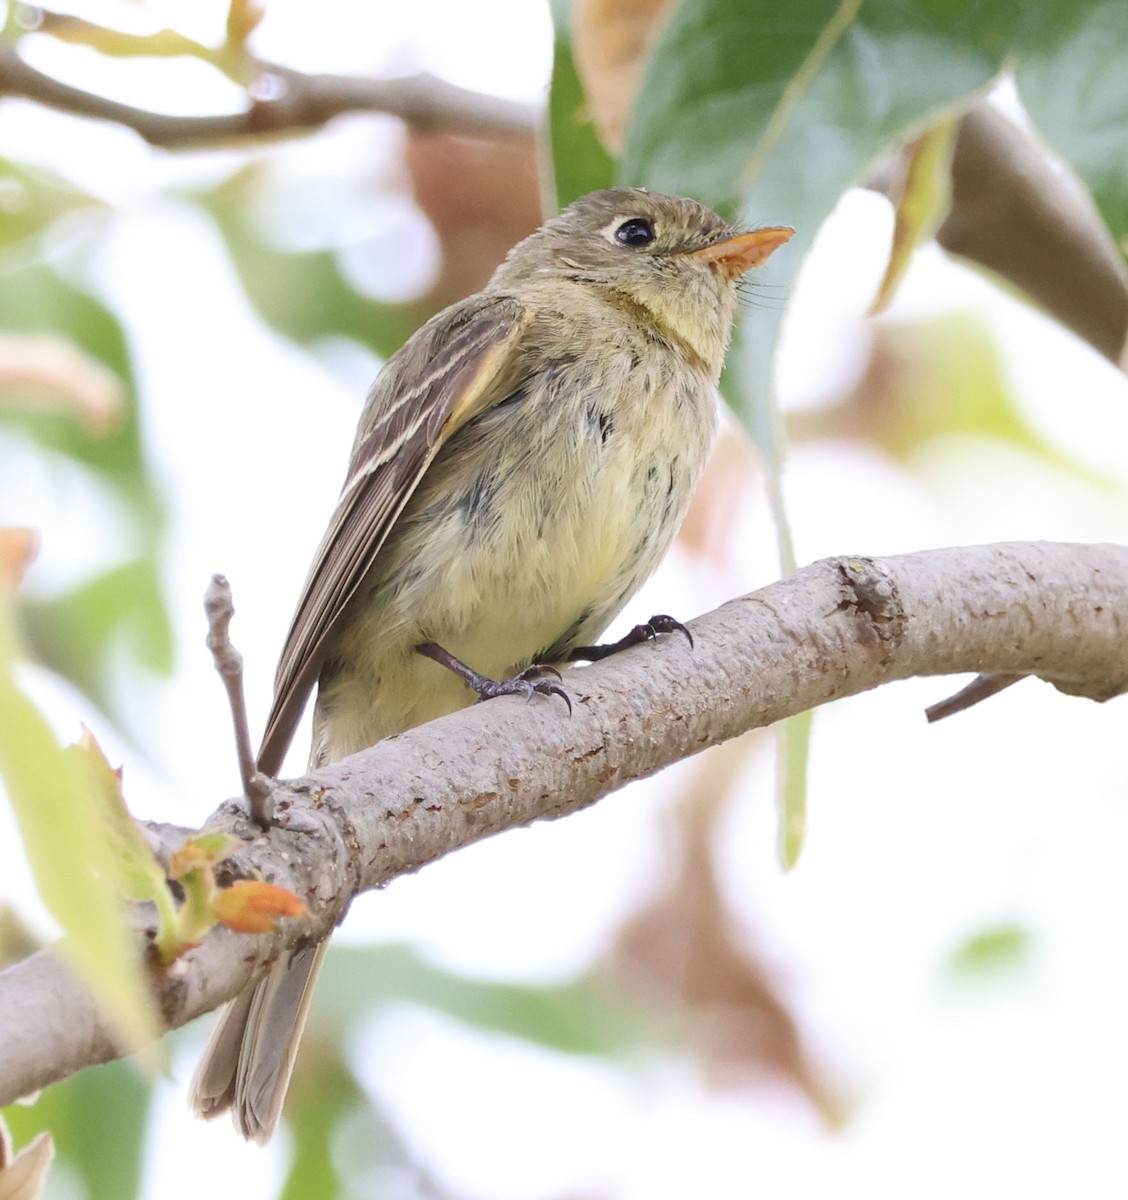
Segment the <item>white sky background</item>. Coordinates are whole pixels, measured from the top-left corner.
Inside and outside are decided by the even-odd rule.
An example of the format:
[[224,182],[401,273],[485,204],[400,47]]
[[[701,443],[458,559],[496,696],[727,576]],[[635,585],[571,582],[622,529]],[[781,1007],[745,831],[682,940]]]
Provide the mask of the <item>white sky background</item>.
[[[808,841],[799,869],[784,877],[776,864],[770,760],[755,753],[724,833],[723,875],[729,899],[788,980],[807,1037],[858,1103],[852,1121],[830,1134],[795,1100],[769,1092],[722,1096],[708,1092],[688,1062],[639,1065],[627,1072],[468,1032],[433,1014],[406,1009],[385,1014],[358,1043],[365,1081],[397,1118],[403,1136],[459,1194],[491,1200],[584,1191],[635,1200],[688,1196],[1123,1196],[1128,1175],[1128,977],[1122,915],[1128,910],[1125,701],[1098,707],[1030,682],[931,730],[920,709],[954,688],[943,679],[902,684],[822,710],[816,721]],[[165,575],[177,636],[178,668],[171,682],[122,680],[152,762],[97,727],[139,813],[193,824],[238,787],[222,695],[204,650],[200,597],[210,573],[223,570],[235,586],[235,639],[248,662],[252,720],[263,721],[275,657],[299,587],[340,485],[357,411],[376,363],[357,351],[316,360],[265,329],[240,293],[215,232],[198,212],[161,195],[163,182],[229,169],[233,155],[155,156],[128,134],[10,103],[0,118],[0,154],[41,162],[112,200],[118,211],[104,240],[85,252],[106,296],[127,321],[142,391],[147,451],[173,507]],[[565,978],[586,966],[662,864],[653,815],[694,771],[691,763],[574,817],[475,846],[356,904],[340,939],[411,939],[444,964],[479,975],[537,981]],[[830,441],[797,449],[787,471],[788,496],[801,562],[834,553],[880,554],[1004,539],[1128,540],[1127,493],[1103,494],[1000,448],[934,447],[913,475],[861,445]],[[529,0],[417,0],[412,4],[272,0],[255,48],[299,68],[380,74],[427,69],[463,85],[535,101],[546,83],[551,47],[547,11]],[[973,309],[995,330],[1015,392],[1043,435],[1083,461],[1128,485],[1128,381],[1071,337],[932,250],[911,271],[891,318]],[[848,386],[891,227],[884,201],[857,193],[840,205],[797,288],[779,369],[786,402],[816,404]],[[334,229],[323,208],[342,174],[386,170],[393,198],[375,214],[341,214],[412,248],[411,262],[388,261],[388,293],[424,283],[434,247],[405,195],[395,199],[395,122],[356,118],[278,152],[295,181],[291,228]],[[262,1152],[185,1113],[194,1049],[161,1087],[147,1174],[152,1200],[200,1194],[221,1177],[241,1200],[273,1197],[284,1169],[286,1138]],[[726,570],[687,570],[676,554],[630,608],[626,623],[655,610],[691,615],[773,577],[773,539],[763,504],[751,499]],[[80,528],[74,491],[60,500],[57,477],[22,462],[0,484],[0,520],[43,530],[39,586],[63,578],[97,521]],[[179,112],[231,104],[230,89],[193,64],[158,64],[135,86],[123,67],[68,48],[47,66],[117,98]],[[942,964],[962,940],[988,926],[1015,921],[1035,931],[1032,961],[1016,976],[977,987],[950,983]],[[0,808],[0,900],[39,915],[4,809]],[[223,4],[170,2],[149,7],[202,41],[217,37]],[[65,737],[91,716],[81,700],[39,685]],[[136,6],[84,3],[75,11],[123,24],[136,18]],[[566,904],[572,937],[546,945],[540,927]],[[393,1181],[357,1181],[357,1196],[399,1197]],[[81,1195],[58,1178],[49,1196]]]

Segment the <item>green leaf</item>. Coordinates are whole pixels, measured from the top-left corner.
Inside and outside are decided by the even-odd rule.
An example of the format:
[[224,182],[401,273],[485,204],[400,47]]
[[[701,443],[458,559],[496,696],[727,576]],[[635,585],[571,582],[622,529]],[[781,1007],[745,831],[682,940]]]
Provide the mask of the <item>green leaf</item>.
[[981,931],[956,948],[948,960],[947,969],[950,974],[961,979],[984,979],[1013,973],[1028,965],[1032,948],[1032,937],[1029,929],[1017,924],[1011,923],[995,926]]
[[62,751],[44,719],[19,688],[14,675],[17,645],[7,601],[0,601],[0,771],[43,902],[67,934],[59,947],[86,981],[125,1048],[137,1049],[153,1038],[158,1026],[135,945],[125,917],[112,846],[93,793],[98,775],[83,753]]
[[[334,1145],[344,1117],[363,1104],[364,1094],[351,1070],[342,1046],[314,1037],[310,1053],[299,1056],[284,1115],[294,1143],[291,1165],[279,1200],[305,1200],[313,1196],[326,1200],[351,1194],[344,1187]],[[367,1138],[364,1145],[370,1152],[373,1143]]]
[[784,720],[777,733],[779,747],[777,796],[779,855],[782,866],[789,871],[797,864],[805,838],[810,744],[814,715],[812,709]]
[[55,270],[41,262],[10,273],[0,288],[0,326],[31,334],[48,330],[63,336],[122,380],[125,409],[112,429],[95,436],[69,413],[41,407],[0,407],[0,422],[18,425],[47,450],[75,460],[89,471],[94,481],[112,490],[127,520],[123,537],[128,552],[137,555],[134,561],[115,568],[61,596],[27,605],[28,635],[40,660],[81,688],[104,712],[116,717],[108,686],[112,659],[120,661],[123,649],[150,671],[167,673],[172,667],[172,636],[154,562],[165,523],[165,507],[144,460],[131,366],[122,329],[113,314],[96,299],[64,280]]
[[123,331],[115,316],[95,298],[64,280],[57,272],[44,263],[37,263],[7,275],[0,290],[0,327],[31,333],[49,330],[60,333],[110,369],[125,385],[126,411],[112,431],[95,438],[69,415],[50,411],[0,409],[0,421],[10,421],[27,429],[39,443],[84,464],[112,487],[125,502],[134,523],[139,548],[148,551],[156,545],[164,522],[164,504],[148,473],[143,454],[131,366]]
[[[765,275],[773,284],[790,284],[818,228],[844,190],[861,179],[879,154],[971,102],[1007,64],[1016,63],[1019,90],[1040,128],[1086,179],[1116,238],[1128,238],[1128,81],[1121,65],[1128,38],[1128,7],[1119,0],[1050,0],[1026,6],[1002,0],[816,0],[788,9],[785,21],[765,0],[683,0],[659,39],[634,110],[621,175],[663,190],[687,192],[752,222],[790,222],[798,234]],[[751,314],[745,395],[738,409],[754,435],[771,424],[752,415],[768,401],[771,356],[782,314],[768,310]]]
[[[860,180],[881,152],[964,104],[993,80],[1022,27],[1023,6],[1002,0],[816,0],[788,9],[784,20],[777,5],[762,0],[685,0],[664,30],[649,65],[633,115],[622,173],[662,190],[687,192],[748,221],[792,224],[797,236],[762,276],[775,285],[790,286],[817,230],[846,188]],[[743,395],[738,410],[755,437],[771,424],[752,413],[770,402],[770,363],[782,317],[780,309],[754,310],[748,322]]]
[[556,205],[560,210],[588,192],[612,186],[615,173],[614,162],[600,140],[586,109],[584,91],[576,70],[565,28],[557,28],[548,108],[548,122]]
[[342,1030],[380,1005],[394,1001],[410,1001],[434,1008],[479,1028],[505,1032],[567,1052],[605,1055],[639,1043],[654,1032],[656,1026],[628,1000],[619,1001],[606,986],[593,979],[553,988],[535,988],[470,980],[427,963],[406,946],[360,947],[335,945],[326,958],[311,1019],[319,1030]]
[[40,234],[62,216],[82,210],[98,211],[106,208],[104,203],[43,168],[26,166],[0,156],[0,248],[8,251],[16,244]]
[[1084,180],[1120,248],[1128,254],[1128,71],[1125,66],[1128,43],[1128,5],[1121,0],[1099,0],[1070,4],[1062,1],[1032,5],[1045,23],[1028,34],[1026,52],[1017,67],[1016,80],[1021,99],[1038,129]]
[[[90,731],[84,730],[80,743],[67,749],[66,754],[79,757],[90,782],[90,798],[96,808],[95,820],[107,839],[111,863],[111,882],[118,894],[134,901],[153,903],[157,912],[157,933],[153,945],[162,952],[175,937],[178,920],[178,910],[163,869],[140,833],[124,802],[119,775],[112,769]],[[176,953],[166,953],[161,962],[171,962]]]
[[39,1132],[50,1131],[55,1139],[57,1160],[70,1169],[82,1184],[84,1200],[132,1200],[138,1193],[150,1095],[148,1087],[128,1063],[119,1061],[79,1073],[43,1091],[33,1105],[15,1104],[1,1110],[18,1145],[25,1145]]

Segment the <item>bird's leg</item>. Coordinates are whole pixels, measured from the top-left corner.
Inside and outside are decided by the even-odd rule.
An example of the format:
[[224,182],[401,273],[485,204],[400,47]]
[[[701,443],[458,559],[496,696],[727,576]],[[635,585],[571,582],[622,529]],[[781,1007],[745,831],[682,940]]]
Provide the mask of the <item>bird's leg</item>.
[[517,695],[530,699],[535,694],[561,696],[572,713],[571,697],[557,684],[539,677],[549,675],[560,678],[560,672],[553,666],[546,664],[534,664],[510,679],[496,680],[480,674],[435,642],[424,642],[413,647],[417,652],[447,668],[464,681],[476,694],[480,701],[506,695]]
[[668,615],[659,614],[651,617],[648,622],[636,626],[623,637],[614,643],[573,648],[567,655],[568,661],[598,661],[629,647],[653,640],[660,634],[678,632],[684,634],[692,649],[694,645],[692,634],[686,626]]

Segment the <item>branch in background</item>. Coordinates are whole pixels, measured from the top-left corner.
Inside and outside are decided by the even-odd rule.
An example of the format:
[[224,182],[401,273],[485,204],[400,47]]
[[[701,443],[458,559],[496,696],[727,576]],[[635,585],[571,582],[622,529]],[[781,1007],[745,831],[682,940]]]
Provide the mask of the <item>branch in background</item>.
[[[980,102],[961,121],[952,161],[952,209],[937,233],[937,241],[950,252],[988,268],[1022,289],[1032,300],[1118,365],[1128,343],[1128,272],[1119,251],[1084,190],[1063,179],[1046,153],[988,102]],[[241,55],[230,63],[225,50],[213,51],[165,31],[152,37],[121,34],[72,17],[43,13],[43,28],[59,37],[95,45],[109,53],[193,55],[234,76],[250,77],[249,108],[239,113],[190,117],[164,115],[123,104],[65,84],[27,65],[13,48],[0,47],[0,95],[18,95],[65,112],[127,125],[152,145],[167,148],[201,148],[310,131],[347,112],[379,112],[397,116],[416,131],[533,138],[540,118],[537,108],[463,89],[425,74],[384,81],[325,74],[310,75]],[[881,179],[871,185],[885,191]]]
[[239,113],[190,117],[164,115],[123,104],[68,85],[31,67],[11,48],[0,46],[0,95],[18,95],[64,112],[113,122],[129,127],[152,145],[167,148],[197,148],[312,130],[347,112],[378,112],[396,116],[417,130],[443,129],[473,135],[533,137],[539,120],[537,109],[516,102],[467,90],[425,74],[389,80],[372,80],[325,74],[310,75],[266,63],[252,63],[259,99],[252,94],[249,109]]
[[963,118],[956,141],[952,165],[952,209],[936,235],[938,243],[952,253],[982,265],[1018,286],[1037,304],[1112,361],[1120,365],[1128,334],[1128,275],[1123,258],[1087,193],[1070,178],[1063,178],[1045,151],[987,102],[980,103]]
[[[1067,692],[1102,701],[1128,690],[1128,547],[1019,543],[924,552],[884,559],[830,559],[693,621],[694,651],[680,637],[634,649],[563,676],[574,700],[574,716],[566,718],[558,705],[497,700],[420,727],[279,788],[274,797],[282,825],[262,834],[234,801],[222,806],[209,824],[247,838],[245,849],[223,865],[232,877],[261,877],[293,891],[307,903],[312,917],[270,935],[250,936],[216,930],[166,972],[154,974],[153,985],[165,1023],[175,1028],[230,999],[266,964],[299,942],[323,938],[343,916],[352,898],[492,833],[578,810],[631,781],[756,727],[893,680],[968,671],[1038,675]],[[0,1105],[118,1054],[86,991],[56,956],[45,950],[0,973]],[[169,827],[150,826],[151,840],[168,849],[179,835]]]

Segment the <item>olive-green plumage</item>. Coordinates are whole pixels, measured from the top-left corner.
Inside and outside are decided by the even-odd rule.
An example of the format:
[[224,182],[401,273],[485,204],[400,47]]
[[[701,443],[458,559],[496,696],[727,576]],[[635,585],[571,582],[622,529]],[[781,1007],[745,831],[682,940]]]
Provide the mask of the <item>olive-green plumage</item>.
[[[781,228],[741,234],[696,202],[626,188],[589,194],[514,248],[483,291],[436,315],[393,356],[373,387],[359,423],[345,487],[306,583],[278,668],[275,698],[259,758],[260,770],[276,773],[312,687],[318,685],[311,764],[322,765],[474,701],[460,677],[415,650],[423,642],[434,642],[484,675],[504,679],[537,662],[563,662],[571,649],[593,642],[654,569],[683,519],[716,427],[715,390],[734,319],[737,277],[763,260],[791,234]],[[262,1142],[269,1138],[279,1113],[323,944],[278,964],[225,1012],[195,1080],[194,1104],[204,1116],[232,1107],[240,1132]]]

